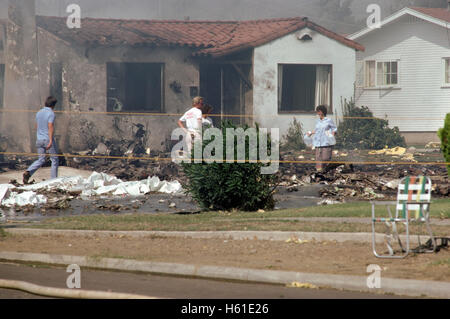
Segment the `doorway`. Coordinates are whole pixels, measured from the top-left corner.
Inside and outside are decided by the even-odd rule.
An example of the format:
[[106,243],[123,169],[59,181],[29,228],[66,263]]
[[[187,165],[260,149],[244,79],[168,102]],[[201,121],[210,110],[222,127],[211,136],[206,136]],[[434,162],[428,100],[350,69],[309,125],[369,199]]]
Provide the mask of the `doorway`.
[[249,80],[251,69],[251,64],[221,64],[209,63],[200,65],[200,95],[204,97],[206,102],[213,106],[212,118],[215,127],[218,127],[222,121],[228,120],[237,125],[241,125],[245,124],[246,104],[245,94],[251,89]]

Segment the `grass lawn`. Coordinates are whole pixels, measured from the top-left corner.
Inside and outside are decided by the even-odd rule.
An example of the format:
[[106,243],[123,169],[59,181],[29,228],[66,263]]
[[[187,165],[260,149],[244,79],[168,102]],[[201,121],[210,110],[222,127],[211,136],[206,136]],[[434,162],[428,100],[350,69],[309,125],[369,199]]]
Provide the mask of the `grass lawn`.
[[[371,225],[357,222],[345,222],[345,223],[317,221],[312,217],[362,217],[370,220],[371,212],[371,206],[369,202],[356,202],[350,203],[294,209],[260,212],[240,212],[236,211],[226,212],[206,212],[185,215],[168,213],[140,214],[103,214],[95,215],[52,218],[30,226],[34,228],[57,229],[102,230],[131,230],[176,231],[215,231],[244,230],[279,231],[306,231],[339,232],[371,232]],[[450,218],[450,200],[434,200],[431,206],[431,216],[437,218],[446,219]],[[433,229],[439,234],[445,236],[449,234],[450,226],[434,226]],[[386,212],[386,207],[377,207],[378,214]],[[295,217],[304,217],[311,218],[311,220],[296,220]]]

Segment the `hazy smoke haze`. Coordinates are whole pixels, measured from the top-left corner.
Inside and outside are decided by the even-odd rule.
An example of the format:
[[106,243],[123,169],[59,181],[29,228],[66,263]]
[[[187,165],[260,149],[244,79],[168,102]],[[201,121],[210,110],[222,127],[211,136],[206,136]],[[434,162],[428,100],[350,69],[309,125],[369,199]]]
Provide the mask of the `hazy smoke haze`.
[[[363,28],[367,17],[366,9],[369,4],[379,4],[384,17],[406,6],[447,7],[447,0],[314,0],[36,0],[37,14],[59,16],[66,15],[66,9],[69,4],[75,3],[81,6],[83,17],[123,18],[128,19],[165,19],[218,20],[238,20],[306,16],[315,22],[326,27],[341,33],[351,33]],[[4,19],[7,15],[7,0],[0,0],[0,14]]]

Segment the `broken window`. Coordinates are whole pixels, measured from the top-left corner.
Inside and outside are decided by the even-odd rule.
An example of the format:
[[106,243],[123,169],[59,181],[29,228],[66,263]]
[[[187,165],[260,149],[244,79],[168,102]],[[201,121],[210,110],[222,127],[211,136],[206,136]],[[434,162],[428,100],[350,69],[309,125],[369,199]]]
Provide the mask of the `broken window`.
[[200,65],[200,95],[204,97],[207,103],[213,106],[213,114],[222,115],[213,117],[214,125],[218,126],[221,120],[228,120],[236,124],[244,124],[245,118],[246,106],[246,101],[245,94],[251,90],[250,76],[251,68],[251,64],[237,64],[231,63],[223,64],[207,63]]
[[331,110],[331,85],[332,87],[331,75],[332,65],[319,65],[297,64],[294,65],[280,64],[278,68],[278,103],[280,112],[314,112],[317,105],[327,105]]
[[58,104],[56,105],[62,105],[62,94],[63,96],[62,89],[62,63],[51,63],[50,66],[50,95],[54,97],[58,100]]
[[4,64],[0,64],[0,108],[3,108],[3,104],[4,86],[5,68],[5,66]]
[[160,63],[107,63],[107,112],[131,112],[135,111],[144,112],[163,112],[163,83],[164,65]]

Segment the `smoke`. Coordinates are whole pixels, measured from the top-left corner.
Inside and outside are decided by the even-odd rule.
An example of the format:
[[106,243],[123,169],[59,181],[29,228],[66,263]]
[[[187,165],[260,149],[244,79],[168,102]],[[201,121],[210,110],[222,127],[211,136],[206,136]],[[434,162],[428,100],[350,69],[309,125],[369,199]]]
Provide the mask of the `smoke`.
[[[447,8],[447,0],[313,0],[75,0],[36,0],[37,15],[66,16],[66,9],[69,4],[76,3],[81,5],[83,17],[135,19],[165,19],[218,20],[240,20],[307,16],[313,21],[325,27],[340,33],[352,33],[364,27],[367,16],[366,8],[370,4],[379,4],[382,10],[383,18],[406,6],[440,7]],[[5,19],[7,15],[7,0],[0,0],[0,19]]]

